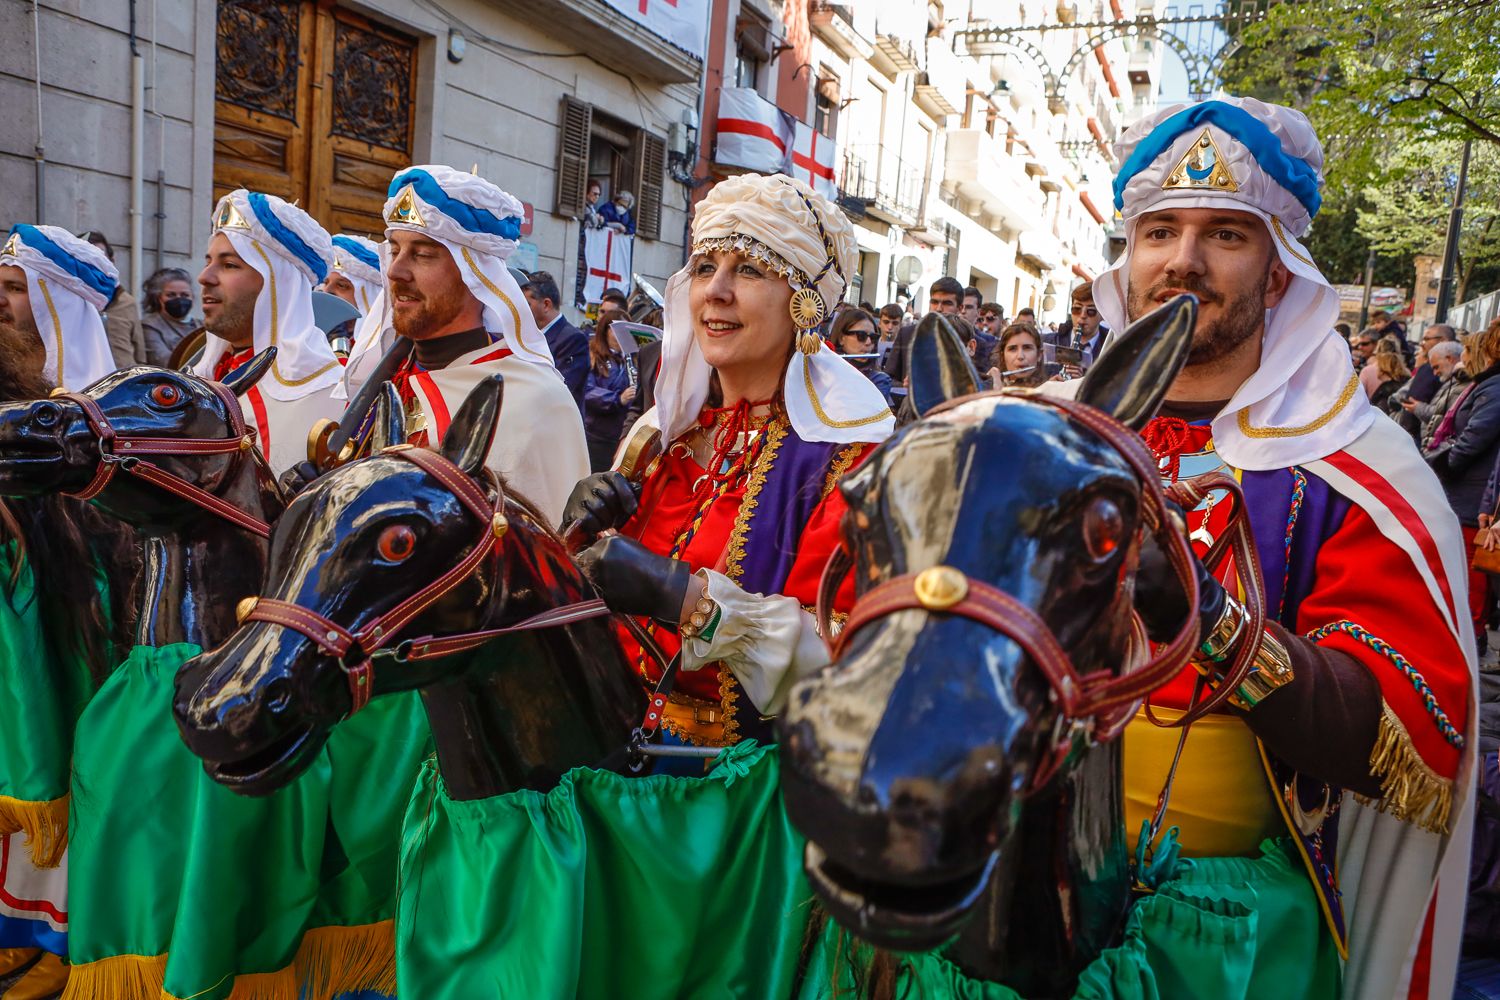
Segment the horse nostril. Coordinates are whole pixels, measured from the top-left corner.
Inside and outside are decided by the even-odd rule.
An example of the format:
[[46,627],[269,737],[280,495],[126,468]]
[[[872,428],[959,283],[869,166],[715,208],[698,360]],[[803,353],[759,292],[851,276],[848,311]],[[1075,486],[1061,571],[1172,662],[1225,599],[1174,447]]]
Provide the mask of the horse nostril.
[[34,408],[32,414],[32,421],[37,427],[49,430],[57,426],[61,421],[62,416],[61,411],[55,404],[48,402],[40,402]]
[[292,687],[290,681],[285,678],[276,678],[267,684],[263,703],[268,710],[274,713],[281,713],[286,709],[290,702],[292,694]]

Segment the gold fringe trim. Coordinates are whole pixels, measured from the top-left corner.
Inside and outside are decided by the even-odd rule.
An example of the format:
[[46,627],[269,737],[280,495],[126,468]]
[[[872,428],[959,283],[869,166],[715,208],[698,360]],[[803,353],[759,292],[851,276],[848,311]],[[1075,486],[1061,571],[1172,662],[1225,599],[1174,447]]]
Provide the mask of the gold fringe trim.
[[830,466],[820,498],[826,500],[836,487],[841,479],[850,469],[863,452],[867,446],[861,443],[854,443],[846,446],[838,452]]
[[54,868],[59,864],[68,844],[69,796],[65,795],[50,801],[28,801],[0,795],[0,835],[23,833],[34,866],[45,869]]
[[[276,972],[236,976],[228,1000],[328,1000],[341,993],[371,990],[394,996],[396,989],[394,922],[389,920],[369,925],[315,928],[305,933],[292,964]],[[192,1000],[192,996],[178,998],[164,989],[167,956],[124,955],[74,966],[61,1000]]]
[[373,924],[350,927],[326,927],[310,930],[304,935],[295,962],[298,980],[305,989],[304,1000],[328,1000],[342,993],[369,990],[391,995],[396,993],[396,971],[393,920],[387,920]]
[[1369,760],[1371,771],[1381,780],[1381,796],[1377,801],[1356,795],[1357,801],[1428,831],[1445,835],[1451,832],[1452,782],[1440,776],[1422,760],[1403,724],[1387,704],[1383,704],[1383,712],[1377,739]]
[[787,419],[779,414],[769,422],[765,430],[766,442],[747,480],[744,493],[733,523],[726,562],[725,574],[732,582],[739,583],[743,570],[743,561],[746,554],[745,543],[751,520],[758,505],[758,497],[764,486],[787,432]]

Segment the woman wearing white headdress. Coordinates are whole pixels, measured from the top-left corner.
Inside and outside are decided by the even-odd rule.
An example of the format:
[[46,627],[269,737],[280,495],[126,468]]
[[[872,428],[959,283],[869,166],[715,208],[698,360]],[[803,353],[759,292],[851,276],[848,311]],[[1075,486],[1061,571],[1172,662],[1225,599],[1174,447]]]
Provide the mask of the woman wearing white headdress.
[[[682,670],[664,714],[665,739],[719,747],[766,732],[765,718],[779,712],[792,681],[827,661],[810,614],[821,572],[838,541],[838,524],[846,508],[835,483],[893,430],[893,417],[878,389],[812,332],[842,297],[856,257],[852,227],[839,209],[798,180],[747,174],[718,184],[696,211],[692,257],[668,284],[664,340],[656,406],[641,421],[659,429],[666,453],[641,486],[639,501],[619,472],[588,477],[575,489],[562,523],[578,523],[588,538],[615,527],[622,533],[598,540],[580,559],[613,609],[643,616],[668,654],[682,647]],[[648,683],[656,683],[660,670],[623,631],[622,642]],[[846,611],[853,594],[847,589],[835,606]]]

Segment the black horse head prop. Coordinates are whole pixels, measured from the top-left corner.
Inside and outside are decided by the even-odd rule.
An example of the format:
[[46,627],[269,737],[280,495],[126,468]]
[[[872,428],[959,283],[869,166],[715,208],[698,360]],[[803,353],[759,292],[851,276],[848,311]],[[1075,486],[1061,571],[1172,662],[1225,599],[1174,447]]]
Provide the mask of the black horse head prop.
[[265,595],[243,607],[241,626],[224,644],[186,663],[177,676],[174,712],[185,740],[217,781],[245,794],[268,794],[298,775],[316,755],[333,727],[376,693],[422,689],[445,780],[454,797],[471,798],[525,785],[544,784],[566,767],[595,762],[624,743],[643,702],[595,597],[544,520],[484,468],[501,408],[504,380],[497,374],[480,383],[461,406],[436,453],[404,445],[400,400],[389,386],[376,405],[373,454],[325,473],[295,497],[274,529]]
[[[1019,871],[1002,855],[1035,800],[1058,795],[1094,744],[1116,734],[1145,692],[1129,678],[1165,679],[1184,663],[1191,638],[1185,631],[1170,648],[1176,664],[1151,660],[1132,613],[1132,581],[1142,535],[1167,522],[1154,460],[1127,427],[1138,429],[1154,414],[1190,346],[1197,302],[1183,296],[1134,324],[1088,374],[1075,403],[1008,391],[951,398],[975,387],[941,319],[924,319],[913,348],[912,394],[921,418],[889,439],[841,487],[848,501],[847,557],[837,557],[823,588],[826,596],[852,564],[859,599],[834,647],[834,665],[796,687],[780,724],[785,799],[791,820],[808,838],[806,865],[810,881],[836,920],[873,943],[903,951],[933,948],[957,932],[988,888],[1041,879],[1056,911],[1060,892],[1053,873]],[[1106,808],[1092,843],[1071,844],[1075,862],[1097,874],[1113,871],[1116,905],[1099,928],[1078,927],[1088,916],[1067,911],[1074,952],[1104,947],[1123,908],[1124,863],[1119,814]],[[1178,532],[1172,563],[1192,593],[1189,554]],[[997,944],[989,927],[987,948],[1014,952],[1019,920],[1010,922],[1011,949]],[[1055,819],[1043,839],[1067,840]]]
[[189,373],[140,365],[112,373],[79,393],[56,392],[47,399],[0,404],[0,495],[29,496],[62,493],[93,499],[105,511],[142,529],[158,528],[216,511],[194,502],[203,497],[163,487],[171,481],[234,504],[230,493],[240,472],[255,467],[254,485],[274,494],[274,486],[248,434],[236,397],[249,390],[269,369],[276,351],[270,347],[217,384]]

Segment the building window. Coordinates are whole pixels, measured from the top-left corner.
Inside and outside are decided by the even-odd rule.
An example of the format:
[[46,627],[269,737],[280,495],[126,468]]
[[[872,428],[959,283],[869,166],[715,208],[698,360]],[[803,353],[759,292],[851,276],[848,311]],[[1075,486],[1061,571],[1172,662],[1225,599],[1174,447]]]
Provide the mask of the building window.
[[819,132],[830,137],[836,137],[837,121],[840,102],[840,95],[838,79],[831,70],[825,68],[819,79],[814,96],[813,127]]
[[569,96],[564,96],[559,131],[555,214],[574,217],[582,215],[589,184],[597,181],[601,187],[601,201],[608,201],[616,191],[629,190],[635,197],[634,213],[639,237],[658,240],[665,175],[666,146],[663,137],[626,123]]
[[752,13],[747,13],[737,21],[734,75],[735,85],[757,90],[763,94],[763,85],[767,78],[765,69],[770,59],[770,31],[768,23]]

